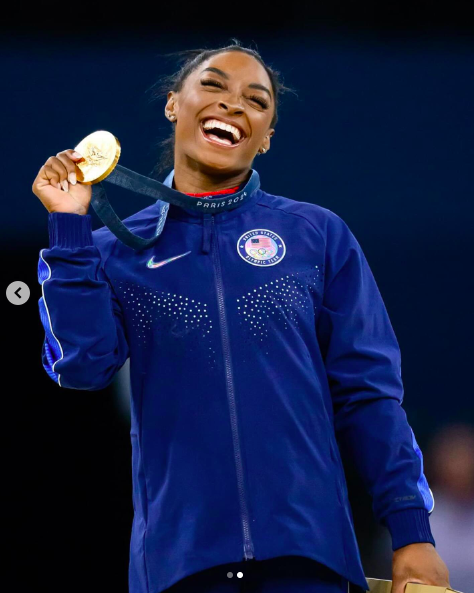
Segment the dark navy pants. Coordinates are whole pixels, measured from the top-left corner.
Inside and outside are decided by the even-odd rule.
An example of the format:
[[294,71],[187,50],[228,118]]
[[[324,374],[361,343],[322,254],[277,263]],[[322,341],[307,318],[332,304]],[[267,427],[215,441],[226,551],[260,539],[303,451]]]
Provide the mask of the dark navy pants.
[[339,575],[324,565],[306,557],[298,556],[280,556],[265,560],[252,560],[222,564],[188,576],[174,584],[163,593],[348,593],[349,588],[347,579]]

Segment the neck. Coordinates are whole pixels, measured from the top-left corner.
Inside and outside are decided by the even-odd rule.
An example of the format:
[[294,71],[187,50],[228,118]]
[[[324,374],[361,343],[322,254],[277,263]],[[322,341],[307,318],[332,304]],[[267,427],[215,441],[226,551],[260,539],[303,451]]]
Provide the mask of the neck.
[[250,169],[233,174],[221,175],[209,174],[196,170],[192,170],[187,167],[182,166],[178,163],[175,163],[174,176],[174,187],[180,192],[188,194],[194,194],[199,193],[212,192],[235,187],[244,183],[248,178]]

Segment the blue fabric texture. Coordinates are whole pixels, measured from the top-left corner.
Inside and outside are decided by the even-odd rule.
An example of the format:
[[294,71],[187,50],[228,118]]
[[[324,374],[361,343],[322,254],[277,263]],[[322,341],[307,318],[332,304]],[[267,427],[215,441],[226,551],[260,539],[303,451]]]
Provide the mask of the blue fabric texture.
[[[423,459],[404,411],[400,349],[381,295],[363,251],[347,224],[335,213],[316,204],[273,195],[258,189],[240,206],[225,211],[203,212],[171,204],[158,242],[148,249],[137,253],[119,242],[106,226],[91,233],[90,216],[49,213],[50,245],[41,251],[38,275],[43,294],[38,307],[45,330],[42,359],[47,374],[64,389],[100,390],[108,386],[125,361],[130,358],[131,390],[131,434],[134,517],[131,536],[129,576],[130,593],[160,593],[185,577],[221,564],[296,555],[317,561],[357,586],[366,588],[342,463],[353,464],[372,498],[375,517],[391,531],[393,549],[411,543],[434,542],[428,522],[434,502],[423,472]],[[154,236],[162,213],[157,203],[122,221],[128,229],[148,239]]]

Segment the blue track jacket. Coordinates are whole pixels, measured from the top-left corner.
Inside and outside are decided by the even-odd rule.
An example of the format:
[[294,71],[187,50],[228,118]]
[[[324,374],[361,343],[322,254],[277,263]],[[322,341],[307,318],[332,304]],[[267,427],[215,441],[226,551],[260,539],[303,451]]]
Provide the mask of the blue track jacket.
[[[130,549],[129,584],[131,593],[159,593],[182,578],[215,565],[255,558],[260,560],[283,555],[302,555],[323,563],[358,586],[368,589],[359,553],[341,458],[355,466],[373,500],[374,516],[391,531],[393,550],[413,542],[434,542],[428,519],[435,503],[423,472],[423,458],[403,408],[400,349],[378,287],[358,241],[338,214],[316,204],[268,194],[258,188],[246,202],[232,210],[203,213],[171,204],[161,236],[156,245],[139,253],[125,246],[105,226],[91,233],[91,215],[49,213],[49,248],[41,250],[38,271],[42,292],[38,307],[45,334],[41,358],[47,374],[62,388],[86,390],[105,389],[129,356],[131,380],[131,431],[134,515]],[[154,237],[160,213],[155,203],[124,220],[127,228],[146,238]],[[164,183],[171,187],[173,172]]]

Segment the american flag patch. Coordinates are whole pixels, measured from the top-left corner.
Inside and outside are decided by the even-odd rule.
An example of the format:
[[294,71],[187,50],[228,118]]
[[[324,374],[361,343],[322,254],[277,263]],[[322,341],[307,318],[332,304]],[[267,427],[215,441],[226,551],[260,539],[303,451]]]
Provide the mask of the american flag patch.
[[251,239],[251,243],[257,245],[258,247],[262,247],[268,249],[272,247],[272,243],[270,238],[268,237],[262,237],[258,238],[253,238]]

